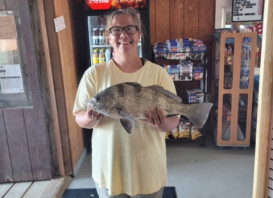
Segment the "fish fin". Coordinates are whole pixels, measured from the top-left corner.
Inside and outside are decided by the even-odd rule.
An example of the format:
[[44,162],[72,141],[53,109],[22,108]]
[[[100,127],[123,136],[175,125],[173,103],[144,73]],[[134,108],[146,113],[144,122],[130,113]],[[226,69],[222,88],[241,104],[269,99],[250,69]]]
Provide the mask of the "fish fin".
[[174,99],[179,102],[182,102],[182,99],[181,98],[170,91],[165,89],[161,86],[157,85],[151,85],[153,86],[149,86],[146,88],[156,89],[165,95],[169,97]]
[[189,110],[187,114],[183,114],[197,127],[200,128],[204,127],[203,126],[206,122],[212,106],[214,105],[211,103],[199,103],[197,104],[190,104],[190,106]]
[[130,115],[126,113],[120,108],[118,110],[119,115],[124,118],[120,119],[120,121],[124,129],[130,134],[132,133],[133,128],[135,124],[138,124],[136,120]]
[[127,118],[123,118],[119,120],[121,121],[120,122],[123,127],[128,134],[132,134],[133,129],[134,127],[134,123],[130,122],[132,121],[125,119]]

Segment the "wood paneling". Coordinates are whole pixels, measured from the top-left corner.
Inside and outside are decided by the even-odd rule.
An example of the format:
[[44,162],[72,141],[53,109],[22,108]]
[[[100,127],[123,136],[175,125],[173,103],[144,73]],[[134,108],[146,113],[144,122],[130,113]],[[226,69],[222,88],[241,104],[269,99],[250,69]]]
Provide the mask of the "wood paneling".
[[215,19],[214,21],[215,15],[215,0],[201,0],[203,1],[199,1],[198,21],[198,38],[202,40],[206,43],[208,43],[212,42],[212,34],[214,29]]
[[6,7],[5,0],[0,0],[0,11],[6,10]]
[[169,7],[170,5],[170,9],[169,24],[170,32],[169,39],[173,39],[182,38],[184,34],[184,32],[183,13],[184,1],[182,0],[170,0]]
[[36,110],[32,108],[25,108],[24,111],[25,122],[27,137],[29,151],[31,163],[31,167],[34,181],[35,180],[48,179],[52,179],[51,170],[51,158],[49,152],[50,148],[49,144],[50,146],[48,135],[43,117],[43,112],[40,110]]
[[0,158],[0,181],[6,182],[10,182],[14,180],[13,177],[11,165],[11,160],[9,154],[9,150],[7,137],[5,127],[4,121],[3,112],[4,111],[0,110],[0,153],[1,151]]
[[214,21],[215,15],[215,0],[207,0],[203,1],[199,1],[199,23],[198,27],[199,37],[207,46],[207,54],[206,54],[208,58],[207,76],[208,82],[207,81],[208,92],[211,93],[211,85],[212,81],[209,79],[212,79],[212,66],[211,68],[212,62],[212,45],[213,41],[212,34],[214,29],[215,19]]
[[3,111],[5,125],[7,136],[8,142],[8,146],[10,154],[11,163],[13,175],[14,177],[14,181],[28,181],[33,179],[32,175],[30,158],[29,155],[29,150],[27,137],[24,120],[24,117],[22,109],[8,109]]
[[169,18],[170,14],[169,9],[169,1],[163,0],[156,0],[155,7],[155,33],[155,38],[156,42],[163,42],[169,39],[170,32],[169,29]]
[[199,25],[198,21],[200,12],[199,11],[199,1],[197,0],[185,0],[184,15],[184,37],[187,38],[199,38]]
[[[151,43],[153,46],[155,42],[163,42],[169,39],[186,38],[198,38],[206,42],[212,42],[211,34],[213,33],[215,20],[215,0],[168,0],[170,1],[162,0],[150,0],[150,27]],[[211,45],[210,43],[206,44],[210,47]]]

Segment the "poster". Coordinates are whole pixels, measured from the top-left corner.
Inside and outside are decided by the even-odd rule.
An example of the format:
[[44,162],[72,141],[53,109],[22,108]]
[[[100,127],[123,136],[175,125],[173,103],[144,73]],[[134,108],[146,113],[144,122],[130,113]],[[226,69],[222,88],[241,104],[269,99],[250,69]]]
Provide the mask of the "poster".
[[233,0],[232,7],[232,20],[233,22],[252,21],[262,21],[263,19],[263,8],[264,0]]
[[17,34],[15,22],[14,16],[0,16],[0,39],[15,39],[17,38]]
[[22,76],[21,72],[21,68],[19,64],[14,64],[10,65],[0,65],[0,94],[11,94],[22,93],[24,92]]

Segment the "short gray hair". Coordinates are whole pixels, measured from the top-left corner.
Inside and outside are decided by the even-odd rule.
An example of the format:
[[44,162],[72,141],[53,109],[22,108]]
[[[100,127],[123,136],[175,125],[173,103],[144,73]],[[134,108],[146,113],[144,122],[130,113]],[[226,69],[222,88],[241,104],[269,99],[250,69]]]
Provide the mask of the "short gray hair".
[[121,15],[123,14],[128,15],[132,17],[134,22],[137,27],[139,32],[140,32],[141,36],[143,36],[142,30],[143,28],[140,18],[139,12],[135,9],[131,7],[127,7],[129,8],[115,10],[107,16],[106,22],[105,35],[108,35],[109,33],[109,31],[112,26],[112,21],[116,16]]

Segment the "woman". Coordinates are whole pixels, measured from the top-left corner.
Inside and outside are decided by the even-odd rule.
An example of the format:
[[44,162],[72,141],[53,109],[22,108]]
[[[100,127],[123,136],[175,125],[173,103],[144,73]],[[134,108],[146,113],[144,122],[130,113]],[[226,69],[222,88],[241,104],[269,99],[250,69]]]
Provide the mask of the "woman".
[[106,34],[110,43],[113,48],[113,58],[109,62],[100,64],[94,65],[87,69],[81,80],[76,97],[73,111],[77,124],[83,128],[93,128],[92,141],[92,176],[96,184],[97,190],[100,197],[108,197],[121,198],[125,197],[152,198],[161,198],[163,193],[163,188],[166,184],[167,173],[166,166],[166,157],[165,136],[165,132],[172,130],[178,125],[179,120],[178,116],[166,118],[161,110],[155,107],[146,111],[146,122],[140,124],[130,136],[122,127],[119,121],[102,115],[87,107],[87,102],[95,95],[99,92],[112,85],[125,82],[139,82],[142,86],[159,85],[175,93],[175,88],[171,78],[164,69],[159,66],[148,61],[143,61],[138,55],[138,44],[142,35],[141,23],[137,11],[131,8],[116,10],[108,16],[106,28]]

